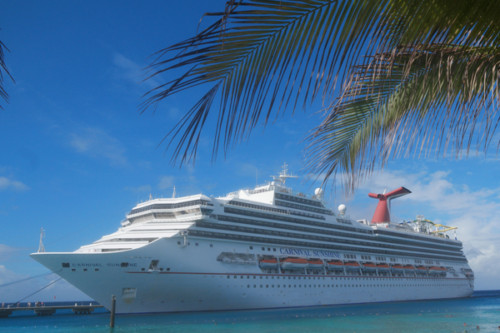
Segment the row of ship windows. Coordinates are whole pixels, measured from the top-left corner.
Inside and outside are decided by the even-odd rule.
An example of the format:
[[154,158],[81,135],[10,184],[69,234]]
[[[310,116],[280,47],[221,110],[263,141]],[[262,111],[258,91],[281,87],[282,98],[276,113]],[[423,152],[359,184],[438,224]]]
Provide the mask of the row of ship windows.
[[[318,226],[330,229],[334,229],[351,232],[366,234],[373,234],[372,230],[365,229],[361,229],[353,227],[346,226],[308,220],[287,216],[280,216],[265,214],[257,214],[257,213],[239,209],[230,207],[226,207],[225,212],[250,216],[263,217],[271,220],[275,220],[302,225],[309,225]],[[238,220],[247,221],[251,222],[255,220],[250,220],[242,218],[234,217],[230,217]],[[220,215],[219,218],[226,216]]]
[[[421,264],[423,260],[426,264],[440,264],[440,261],[436,260],[431,260],[427,259],[425,260],[416,259],[414,260],[415,264]],[[343,254],[343,258],[346,259],[352,259],[357,260],[357,255],[355,254]],[[266,247],[261,247],[261,251],[275,252],[278,250],[277,249],[273,247],[274,248]],[[383,256],[375,256],[375,261],[380,262],[387,261],[387,258]],[[366,255],[362,255],[359,257],[363,260],[372,260],[372,256]],[[391,257],[389,258],[390,262],[397,262],[397,258]],[[410,262],[409,259],[404,259],[403,257],[403,262]],[[253,246],[249,246],[249,250],[253,250]],[[180,242],[177,243],[180,244]]]
[[[264,206],[252,204],[244,202],[235,201],[231,201],[227,204],[243,207],[255,209],[260,211],[264,211],[278,213],[286,215],[294,215],[311,218],[322,220],[326,220],[324,216],[315,214],[296,211],[291,211],[283,209],[275,208]],[[258,216],[269,216],[272,218],[277,218],[277,216],[266,213],[254,212],[244,210],[242,211],[250,214],[254,214]],[[230,207],[225,206],[225,210]]]
[[[254,225],[259,225],[286,229],[290,229],[309,232],[316,232],[324,234],[337,235],[342,236],[333,231],[316,229],[302,226],[304,224],[318,226],[333,229],[347,230],[351,232],[357,232],[356,238],[371,240],[374,238],[357,233],[373,234],[371,231],[350,227],[338,226],[331,224],[298,219],[284,217],[248,211],[226,207],[224,212],[238,214],[281,221],[300,224],[299,226],[295,225],[275,223],[257,220],[253,220],[231,216],[226,216],[222,215],[216,216],[212,216],[223,222],[224,221]],[[433,244],[436,240],[428,239],[424,239],[420,238],[416,244],[431,248],[453,251],[461,251],[460,247],[455,244],[451,247],[442,245]],[[403,244],[413,244],[406,240],[394,239],[382,236],[378,236],[387,242],[395,242]],[[352,235],[346,235],[346,237],[352,237]],[[432,240],[431,244],[428,243]]]
[[283,214],[287,214],[287,210],[265,206],[264,206],[242,202],[234,200],[230,200],[227,204],[232,205],[244,207],[261,210],[273,212]]
[[[352,235],[343,235],[341,232],[340,234],[336,231],[326,230],[300,226],[292,225],[287,225],[279,223],[272,222],[268,222],[257,220],[253,220],[235,217],[231,217],[222,215],[217,216],[219,221],[224,221],[236,223],[246,224],[254,226],[263,226],[271,228],[276,228],[290,230],[295,230],[337,236],[344,237],[348,237],[352,238]],[[460,251],[460,248],[452,248],[441,246],[434,245],[430,245],[425,243],[417,242],[410,242],[400,239],[394,240],[390,239],[391,243],[396,243],[405,245],[416,246],[422,246],[428,248],[432,248],[439,249],[447,251]],[[361,238],[369,241],[373,241],[374,237],[372,237],[361,235],[356,235],[356,238]],[[388,242],[384,238],[377,239],[377,241]]]
[[[190,235],[206,238],[221,239],[229,240],[230,239],[239,241],[276,244],[280,245],[289,246],[307,247],[316,248],[338,250],[352,252],[360,252],[377,253],[389,255],[393,254],[411,256],[419,256],[419,254],[411,253],[406,254],[398,252],[394,254],[391,250],[369,249],[357,248],[345,246],[334,245],[330,244],[312,243],[301,241],[286,240],[280,239],[251,236],[218,232],[214,232],[202,230],[190,230]],[[448,260],[453,260],[461,262],[467,262],[463,255],[456,257],[443,256],[427,254],[428,259],[429,258]]]
[[278,206],[286,207],[291,208],[303,210],[312,212],[317,213],[329,215],[333,215],[333,212],[329,210],[321,208],[318,208],[310,207],[294,203],[279,200],[275,200],[275,204]]
[[281,199],[289,201],[301,203],[322,208],[324,208],[323,204],[321,202],[312,200],[305,198],[286,195],[279,193],[275,193],[275,198]]
[[[240,279],[279,280],[319,280],[354,281],[358,281],[361,279],[367,281],[378,281],[385,280],[388,278],[394,281],[392,277],[381,278],[377,278],[364,276],[351,276],[353,277],[337,276],[336,277],[323,275],[321,276],[309,276],[293,275],[289,276],[283,275],[227,275],[226,278],[229,279]],[[435,278],[419,277],[425,279],[425,281],[443,280],[443,278],[433,277]],[[413,281],[419,278],[411,278]]]
[[159,238],[156,237],[154,238],[116,238],[105,240],[101,240],[94,242],[94,244],[110,242],[147,242],[149,243]]
[[[291,222],[305,223],[308,224],[322,226],[329,228],[333,228],[353,231],[357,232],[366,233],[372,234],[373,232],[369,230],[358,229],[353,227],[352,228],[339,226],[334,226],[330,224],[325,223],[321,223],[305,220],[301,220],[293,221],[297,219],[268,214],[236,209],[228,207],[225,207],[225,212],[241,214],[243,215],[261,217],[269,219],[280,220]],[[449,245],[454,247],[458,247],[456,243],[442,239],[437,240],[425,238],[421,236],[412,235],[408,235],[404,234],[405,238],[409,238],[421,241],[435,243],[441,243],[445,242]],[[275,211],[283,213],[283,210],[262,206],[249,204],[236,201],[229,202],[239,206],[253,208],[270,211]],[[314,218],[323,220],[326,219],[322,216],[306,214],[297,214]],[[376,233],[381,234],[391,234],[383,230],[377,230]],[[290,213],[295,214],[295,211]]]
[[[164,271],[166,272],[170,272],[170,267],[164,268],[160,267],[162,268],[156,268],[154,269],[158,270],[162,272]],[[71,270],[72,272],[76,272],[77,270],[76,268],[72,268]],[[82,270],[83,272],[87,272],[88,270],[87,268],[83,268]],[[99,268],[94,268],[94,271],[97,272],[99,271]],[[146,271],[146,268],[141,268],[141,271],[144,272]],[[122,264],[121,268],[129,266],[123,266]]]
[[208,201],[204,200],[191,200],[193,201],[189,201],[171,204],[164,203],[160,204],[154,204],[146,206],[140,208],[132,209],[129,215],[136,214],[144,211],[156,209],[171,209],[184,207],[198,205],[208,205],[212,206],[213,204]]
[[447,251],[434,250],[430,250],[424,247],[409,247],[393,245],[386,243],[365,242],[353,240],[335,238],[324,236],[304,234],[300,234],[281,231],[261,229],[229,225],[225,225],[201,221],[196,223],[197,227],[226,230],[256,234],[271,235],[275,236],[288,237],[298,239],[312,240],[326,242],[333,242],[339,244],[346,244],[362,246],[383,248],[388,249],[408,251],[418,251],[428,253],[438,253],[444,255],[461,255],[461,253],[451,253]]
[[[423,236],[413,235],[408,232],[405,232],[404,237],[407,238],[415,239],[421,241],[426,241],[436,243],[446,243],[450,246],[459,247],[460,245],[448,239],[443,238],[435,239],[430,238],[429,240],[427,236]],[[377,229],[374,233],[381,235],[388,235],[392,236],[394,235],[390,232],[382,229]]]
[[[252,285],[249,284],[245,287],[250,288],[283,288],[343,288],[363,288],[384,287],[388,288],[401,287],[429,287],[429,284],[344,284],[346,285],[339,284],[308,285],[306,284],[302,285],[302,284],[297,285],[297,284],[291,285],[293,284],[273,285],[263,285],[261,284],[257,286],[256,284]],[[449,286],[450,287],[455,287],[461,285],[459,284],[442,283],[444,284],[439,284],[439,287]]]
[[152,213],[139,216],[139,217],[131,218],[127,219],[132,223],[134,223],[146,221],[158,219],[171,219],[179,216],[191,214],[199,214],[203,211],[198,207],[197,207],[189,209],[170,212]]
[[[223,210],[227,213],[243,215],[260,218],[282,222],[286,222],[288,224],[284,224],[275,222],[269,222],[261,220],[247,219],[232,215],[231,216],[225,215],[212,215],[211,217],[215,218],[221,221],[225,221],[239,223],[254,225],[258,225],[282,228],[282,229],[306,231],[316,230],[317,232],[324,233],[337,234],[332,231],[316,229],[302,226],[305,224],[322,227],[330,229],[337,229],[339,230],[360,233],[372,234],[372,232],[368,230],[358,229],[351,227],[338,226],[328,223],[311,221],[290,217],[286,217],[248,211],[227,207]],[[366,236],[360,235],[356,235],[357,237],[366,238]]]
[[[427,259],[423,260],[419,259],[414,259],[414,261],[417,265],[423,262],[430,265],[435,264],[439,265],[442,263],[438,260],[433,260]],[[357,260],[357,254],[346,254],[342,254],[344,259],[352,259]],[[261,251],[276,252],[278,250],[274,247],[260,247]],[[374,258],[378,261],[385,261],[388,259],[382,256],[377,256]],[[371,260],[372,256],[360,255],[360,258],[364,260]],[[397,258],[389,257],[390,262],[397,262]],[[410,262],[409,259],[402,258],[402,262]],[[249,248],[250,250],[254,250],[254,246],[250,245]],[[176,241],[178,245],[184,244],[180,241]],[[195,242],[195,246],[199,246],[199,242]],[[192,242],[187,242],[187,245],[190,246]],[[209,244],[209,247],[213,248],[213,244]]]
[[[430,260],[428,259],[424,260],[416,259],[414,260],[415,264],[422,264],[420,263],[424,262],[427,264],[435,264],[439,265],[441,261],[435,260]],[[357,260],[357,255],[355,254],[343,254],[343,258],[346,259],[353,259]],[[387,258],[383,256],[375,256],[375,260],[379,262],[387,261]],[[361,260],[372,260],[372,256],[368,255],[362,255],[360,256]],[[276,248],[272,248],[268,247],[267,251],[277,252]],[[395,262],[398,260],[395,258],[391,257],[389,258],[390,262]],[[261,251],[266,251],[266,247],[261,247]],[[407,259],[403,259],[404,262],[411,262]],[[249,250],[253,250],[253,246],[249,246]]]

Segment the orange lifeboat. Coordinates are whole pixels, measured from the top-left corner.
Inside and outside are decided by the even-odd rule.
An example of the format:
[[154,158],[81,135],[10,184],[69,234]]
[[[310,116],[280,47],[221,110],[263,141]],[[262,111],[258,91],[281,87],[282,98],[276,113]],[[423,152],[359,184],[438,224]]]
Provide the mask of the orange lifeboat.
[[278,266],[278,262],[276,258],[263,258],[265,259],[261,259],[259,263],[261,268],[275,268]]
[[327,262],[327,269],[330,270],[343,270],[344,262],[340,260],[332,260]]
[[347,261],[349,262],[345,262],[344,265],[348,270],[358,270],[360,268],[360,264],[358,262],[354,261]]
[[403,271],[404,267],[403,265],[399,264],[393,264],[395,265],[391,265],[393,266],[391,267],[393,271],[401,271],[399,272]]
[[441,266],[432,266],[428,269],[441,272],[443,271],[446,271],[446,268]]
[[313,269],[322,269],[323,267],[323,261],[319,259],[310,259],[312,260],[308,260],[308,268]]
[[306,259],[300,258],[287,258],[283,260],[282,261],[282,268],[285,269],[304,269],[308,267],[308,262]]
[[429,273],[435,275],[445,275],[447,270],[445,267],[439,266],[433,266],[429,267]]
[[380,263],[376,265],[377,267],[377,269],[382,270],[389,270],[390,268],[390,266],[388,264],[384,263]]
[[363,268],[368,271],[375,271],[377,267],[377,265],[371,262],[365,262],[367,263],[363,263]]
[[403,268],[406,270],[414,270],[415,268],[415,266],[411,265],[405,265]]

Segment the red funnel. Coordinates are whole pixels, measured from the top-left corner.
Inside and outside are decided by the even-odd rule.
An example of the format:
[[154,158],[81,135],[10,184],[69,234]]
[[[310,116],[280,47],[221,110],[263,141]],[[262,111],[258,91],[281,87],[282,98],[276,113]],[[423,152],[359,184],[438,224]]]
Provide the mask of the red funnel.
[[379,199],[379,202],[376,208],[375,212],[371,221],[371,223],[383,223],[390,222],[390,215],[388,203],[391,200],[398,197],[411,193],[411,191],[403,187],[398,188],[386,194],[380,194],[368,193],[369,197]]

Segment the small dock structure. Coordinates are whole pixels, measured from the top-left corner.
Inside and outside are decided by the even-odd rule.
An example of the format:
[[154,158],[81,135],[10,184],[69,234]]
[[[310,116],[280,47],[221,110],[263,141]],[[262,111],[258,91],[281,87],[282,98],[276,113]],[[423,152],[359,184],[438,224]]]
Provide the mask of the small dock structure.
[[35,314],[39,316],[47,316],[51,315],[55,313],[59,310],[72,310],[73,313],[79,315],[91,314],[96,309],[105,308],[101,305],[95,304],[79,304],[75,303],[74,305],[46,305],[37,303],[32,306],[30,305],[22,306],[12,305],[4,306],[0,307],[0,318],[6,318],[10,316],[13,312],[20,311],[31,311]]

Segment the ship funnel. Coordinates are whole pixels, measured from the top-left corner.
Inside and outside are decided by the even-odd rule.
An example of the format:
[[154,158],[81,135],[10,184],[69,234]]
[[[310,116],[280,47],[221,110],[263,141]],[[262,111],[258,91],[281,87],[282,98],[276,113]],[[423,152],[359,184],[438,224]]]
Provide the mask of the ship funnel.
[[380,194],[368,193],[369,197],[379,199],[379,202],[376,208],[375,212],[371,221],[371,223],[390,223],[390,215],[389,208],[390,200],[410,193],[412,192],[404,187],[401,187],[397,189],[385,194]]

